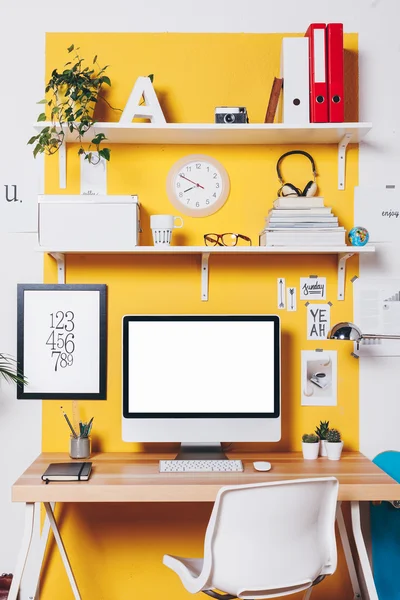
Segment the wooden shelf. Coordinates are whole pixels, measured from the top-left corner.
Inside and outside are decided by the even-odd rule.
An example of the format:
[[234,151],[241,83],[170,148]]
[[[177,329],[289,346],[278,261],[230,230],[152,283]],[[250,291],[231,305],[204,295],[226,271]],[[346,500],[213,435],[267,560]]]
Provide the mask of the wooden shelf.
[[[338,148],[338,190],[345,190],[345,163],[347,144],[352,143],[359,143],[372,127],[372,123],[314,123],[298,125],[290,125],[282,123],[272,124],[242,124],[232,125],[209,123],[168,123],[164,124],[140,123],[130,123],[126,124],[99,122],[89,130],[88,139],[91,140],[95,134],[102,133],[107,137],[107,144],[153,144],[168,145],[172,144],[211,145],[275,145],[336,144]],[[66,153],[65,144],[77,142],[77,135],[75,131],[71,133],[65,125],[65,143],[59,148],[59,184],[61,189],[66,189]],[[45,126],[52,126],[50,121],[34,125],[35,132],[39,133]]]
[[345,246],[320,246],[266,247],[262,246],[240,247],[177,246],[169,246],[160,248],[153,246],[139,246],[129,249],[102,249],[98,250],[88,249],[54,249],[38,246],[38,250],[49,254],[57,261],[58,275],[58,283],[65,283],[65,254],[121,254],[140,255],[197,254],[201,255],[201,301],[208,301],[209,273],[209,259],[211,255],[257,255],[280,254],[336,254],[338,263],[338,300],[344,300],[346,261],[355,254],[375,253],[375,247],[371,245],[360,247],[343,245]]
[[[346,134],[351,136],[350,143],[359,143],[372,127],[372,123],[314,123],[305,125],[271,124],[244,124],[230,125],[210,123],[167,123],[162,125],[147,123],[134,123],[126,124],[99,122],[89,132],[88,137],[92,138],[94,134],[103,133],[107,138],[107,144],[181,144],[244,145],[339,144]],[[65,128],[67,144],[76,142],[77,134]],[[37,133],[47,126],[51,126],[51,122],[44,122],[34,126]]]
[[154,254],[230,254],[232,255],[239,254],[337,254],[348,253],[355,254],[375,252],[375,247],[371,245],[367,245],[362,247],[350,246],[345,245],[341,246],[279,246],[269,247],[265,246],[233,247],[225,247],[219,246],[215,247],[201,246],[168,246],[164,247],[150,246],[139,246],[129,249],[101,249],[97,250],[93,249],[78,248],[74,249],[59,249],[42,247],[38,247],[38,250],[51,254],[57,253],[64,254]]

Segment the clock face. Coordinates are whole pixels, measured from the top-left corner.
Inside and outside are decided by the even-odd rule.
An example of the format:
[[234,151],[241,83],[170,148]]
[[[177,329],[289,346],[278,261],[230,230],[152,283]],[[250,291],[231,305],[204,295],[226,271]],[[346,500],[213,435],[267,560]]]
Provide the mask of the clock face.
[[230,187],[228,174],[224,168],[218,161],[211,157],[203,155],[190,155],[183,158],[173,165],[168,175],[167,184],[167,193],[172,204],[184,214],[196,217],[203,217],[212,214],[221,208],[227,199]]

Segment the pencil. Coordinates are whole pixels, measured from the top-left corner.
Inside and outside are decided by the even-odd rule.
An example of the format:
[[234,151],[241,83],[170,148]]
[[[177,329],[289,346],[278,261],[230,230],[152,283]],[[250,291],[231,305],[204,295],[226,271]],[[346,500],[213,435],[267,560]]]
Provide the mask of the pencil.
[[76,438],[78,437],[67,415],[63,410],[63,409],[62,405],[60,408],[62,412],[65,419],[66,419],[67,423],[69,426],[69,427],[75,439]]

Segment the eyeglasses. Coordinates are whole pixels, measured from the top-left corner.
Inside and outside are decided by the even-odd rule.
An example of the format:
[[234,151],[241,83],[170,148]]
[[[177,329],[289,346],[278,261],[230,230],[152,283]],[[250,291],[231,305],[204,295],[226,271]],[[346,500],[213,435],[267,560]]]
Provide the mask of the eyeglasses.
[[222,234],[210,233],[204,235],[204,241],[206,246],[228,246],[247,245],[252,245],[251,239],[248,237],[241,234],[233,233],[224,233]]

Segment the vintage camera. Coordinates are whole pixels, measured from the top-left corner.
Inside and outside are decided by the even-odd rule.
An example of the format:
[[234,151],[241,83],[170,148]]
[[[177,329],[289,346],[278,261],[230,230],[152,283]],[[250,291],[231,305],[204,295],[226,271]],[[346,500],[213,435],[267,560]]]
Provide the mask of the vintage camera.
[[215,123],[236,124],[241,124],[249,122],[246,107],[234,107],[222,106],[215,108]]

